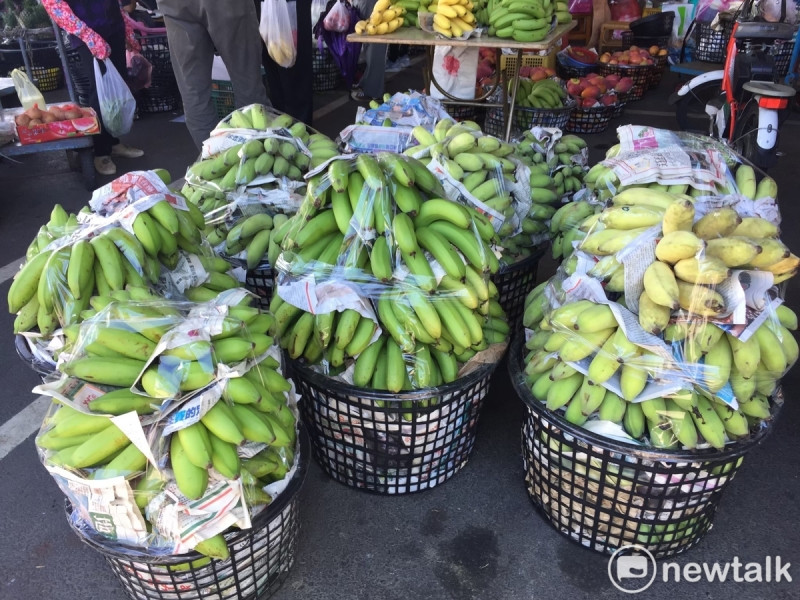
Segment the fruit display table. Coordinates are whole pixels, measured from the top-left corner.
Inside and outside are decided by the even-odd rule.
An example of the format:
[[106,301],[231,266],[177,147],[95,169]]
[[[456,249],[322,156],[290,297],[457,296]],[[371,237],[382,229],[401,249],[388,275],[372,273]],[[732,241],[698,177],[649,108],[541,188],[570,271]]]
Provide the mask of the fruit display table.
[[[566,34],[577,25],[573,22],[557,25],[548,37],[538,42],[517,42],[513,40],[491,36],[477,36],[462,40],[443,37],[414,28],[404,28],[389,34],[379,35],[351,34],[346,38],[350,42],[385,44],[398,44],[426,46],[428,58],[425,70],[425,78],[427,86],[434,85],[453,103],[468,106],[503,107],[505,112],[505,141],[510,139],[519,81],[519,70],[523,65],[522,56],[524,52],[539,51],[547,51],[555,48],[562,38]],[[484,102],[495,90],[500,78],[499,71],[494,86],[481,97],[469,100],[452,96],[442,89],[433,76],[432,69],[433,51],[436,46],[487,48],[494,48],[498,56],[497,65],[500,61],[501,49],[508,48],[516,51],[516,58],[509,99],[507,86],[503,86],[503,101],[499,103]]]

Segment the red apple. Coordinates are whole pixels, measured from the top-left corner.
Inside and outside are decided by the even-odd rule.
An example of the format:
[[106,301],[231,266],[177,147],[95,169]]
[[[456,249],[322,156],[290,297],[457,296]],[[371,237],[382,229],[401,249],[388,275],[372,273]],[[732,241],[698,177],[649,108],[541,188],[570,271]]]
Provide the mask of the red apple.
[[605,106],[607,106],[612,105],[616,103],[616,96],[612,94],[605,94],[600,98],[600,102]]
[[621,76],[615,73],[604,76],[604,81],[608,89],[609,88],[613,88],[618,82]]
[[594,107],[597,103],[597,102],[596,98],[586,98],[581,101],[580,106],[584,108],[590,108]]

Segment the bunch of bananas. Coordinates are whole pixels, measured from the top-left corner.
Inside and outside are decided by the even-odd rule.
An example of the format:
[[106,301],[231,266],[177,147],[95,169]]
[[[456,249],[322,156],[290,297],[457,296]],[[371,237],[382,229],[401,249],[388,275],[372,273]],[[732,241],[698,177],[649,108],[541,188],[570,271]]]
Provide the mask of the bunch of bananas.
[[209,224],[206,229],[206,237],[210,244],[224,255],[233,257],[242,256],[246,261],[248,270],[254,269],[268,258],[269,265],[274,263],[280,251],[280,247],[276,242],[277,236],[290,217],[283,214],[270,215],[264,211],[247,217],[240,218],[232,225],[227,221],[217,224]]
[[520,42],[537,42],[546,38],[550,31],[555,7],[551,0],[497,0],[489,3],[489,35],[505,38],[510,38]]
[[403,21],[401,26],[410,27],[418,27],[418,13],[422,8],[422,0],[395,0],[392,6],[395,10],[400,9],[404,11],[402,14]]
[[[316,193],[310,193],[285,238],[283,258],[294,275],[313,268],[318,280],[330,273],[347,276],[375,306],[378,323],[353,309],[313,315],[275,296],[270,307],[275,316],[274,334],[293,359],[303,357],[312,364],[325,359],[335,368],[343,366],[347,358],[363,359],[359,382],[371,383],[373,371],[365,366],[378,359],[384,346],[394,368],[383,389],[399,392],[406,383],[399,366],[406,361],[426,360],[420,371],[410,379],[412,384],[423,385],[437,380],[428,359],[437,352],[465,361],[491,344],[504,341],[509,331],[502,308],[496,301],[497,289],[487,277],[500,266],[488,243],[495,234],[490,222],[474,209],[435,196],[441,185],[419,160],[401,155],[381,153],[375,156],[360,154],[353,163],[342,160],[332,162],[322,180],[308,184]],[[455,375],[454,361],[442,356],[437,363],[445,382]],[[373,342],[379,324],[385,336]],[[440,269],[443,276],[438,278],[433,274]]]
[[[123,289],[127,284],[139,287],[158,283],[163,265],[174,270],[180,258],[179,249],[198,255],[202,254],[200,229],[205,218],[193,205],[186,211],[177,209],[165,199],[136,215],[131,225],[132,233],[119,225],[97,231],[92,225],[83,226],[84,236],[76,228],[70,237],[63,237],[63,244],[55,243],[29,258],[16,275],[8,293],[9,312],[18,314],[14,325],[15,333],[30,330],[36,326],[44,336],[50,335],[60,325],[68,325],[79,321],[81,312],[89,308],[89,301],[94,293],[105,294]],[[41,232],[34,241],[37,251],[45,237]],[[53,211],[56,216],[64,211],[59,207]]]
[[489,0],[473,0],[473,7],[472,11],[476,19],[475,26],[489,26],[489,14],[490,4]]
[[[767,175],[757,182],[754,170],[750,165],[741,164],[736,167],[733,178],[722,185],[714,181],[714,188],[711,192],[707,188],[709,182],[705,182],[706,187],[697,187],[685,184],[663,185],[658,183],[638,184],[630,187],[637,189],[646,188],[678,194],[687,194],[693,198],[707,196],[719,196],[733,194],[738,194],[751,200],[777,197],[777,182]],[[618,191],[626,190],[626,186],[621,186],[618,177],[611,166],[607,165],[602,161],[592,167],[586,174],[584,180],[587,188],[593,191],[600,200],[608,200]],[[619,148],[617,144],[606,152],[606,158],[613,158],[617,153]]]
[[[557,260],[568,257],[572,252],[574,242],[581,241],[585,236],[592,223],[589,218],[600,210],[600,205],[585,200],[566,202],[554,212],[550,220],[550,231],[553,237],[551,249],[553,258]],[[583,225],[588,221],[588,226]]]
[[[30,260],[45,249],[53,241],[73,232],[80,226],[77,214],[73,213],[68,213],[58,202],[52,209],[48,222],[40,227],[39,231],[26,250],[26,260]],[[87,206],[82,212],[90,212]]]
[[[516,151],[514,156],[530,167],[532,174],[531,189],[553,189],[556,194],[556,199],[562,198],[566,195],[583,189],[583,177],[587,170],[585,166],[587,158],[586,151],[587,145],[585,141],[578,136],[570,134],[563,135],[546,154],[540,151],[540,143],[529,129],[522,136],[518,142]],[[544,183],[544,180],[537,178],[537,182],[541,181],[544,185],[535,185],[533,181],[533,175],[548,175],[552,178],[550,184]],[[533,202],[543,202],[544,193],[537,194],[533,192]]]
[[130,440],[125,433],[106,416],[88,414],[60,403],[35,440],[37,447],[45,456],[46,464],[78,470],[92,469],[92,479],[103,479],[120,476],[128,477],[143,472],[147,462],[146,457]]
[[404,17],[408,11],[401,3],[394,4],[389,0],[378,0],[375,4],[372,12],[370,16],[367,20],[358,21],[355,26],[355,33],[359,34],[376,35],[383,35],[394,32],[404,24]]
[[187,172],[187,191],[189,200],[201,206],[202,212],[207,213],[220,207],[217,196],[206,193],[209,191],[231,192],[240,186],[247,186],[259,177],[272,176],[276,178],[285,177],[293,181],[301,181],[310,164],[311,157],[299,147],[298,143],[292,138],[278,137],[255,138],[243,143],[236,143],[213,157],[202,160],[190,166]]
[[476,19],[473,13],[474,5],[471,0],[436,0],[428,6],[428,12],[433,13],[433,29],[438,33],[449,38],[459,38],[473,30],[476,25]]
[[[546,282],[533,290],[527,298],[523,324],[535,329],[526,346],[529,351],[524,360],[526,381],[533,395],[553,411],[564,409],[564,419],[581,426],[592,417],[621,424],[632,438],[641,439],[646,432],[651,444],[660,448],[695,448],[703,440],[715,448],[722,448],[728,439],[745,438],[760,421],[771,417],[769,398],[775,391],[777,381],[798,358],[798,346],[791,333],[797,326],[797,316],[783,304],[745,343],[707,321],[684,322],[665,326],[665,339],[681,349],[675,355],[682,364],[675,364],[630,342],[618,324],[609,306],[581,299],[550,310],[543,292]],[[697,375],[685,382],[694,386],[669,396],[634,402],[645,390],[651,377],[656,380],[665,373],[675,374],[681,371]],[[736,410],[716,394],[729,384],[739,404]],[[641,301],[639,319],[645,321],[649,310]],[[574,367],[586,358],[580,371]]]
[[[561,108],[572,102],[569,98],[565,90],[556,80],[549,78],[533,81],[527,78],[520,78],[519,83],[518,100],[519,105],[523,107],[542,109],[550,109]],[[510,87],[513,82],[508,82]]]
[[[230,481],[242,477],[247,505],[262,505],[270,502],[270,497],[263,492],[262,488],[273,481],[283,479],[293,463],[296,438],[296,418],[283,397],[292,385],[277,372],[278,362],[268,358],[246,372],[243,377],[229,379],[224,396],[230,401],[219,400],[197,421],[173,434],[170,440],[170,464],[174,478],[182,494],[191,500],[203,497],[209,482],[209,467]],[[252,456],[240,457],[237,449],[247,442],[266,444],[265,448]]]

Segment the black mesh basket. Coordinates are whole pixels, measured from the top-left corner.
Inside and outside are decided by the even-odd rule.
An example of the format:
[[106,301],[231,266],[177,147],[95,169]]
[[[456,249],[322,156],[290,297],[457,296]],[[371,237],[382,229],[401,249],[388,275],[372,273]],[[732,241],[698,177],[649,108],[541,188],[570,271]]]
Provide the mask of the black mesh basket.
[[782,80],[787,75],[794,46],[794,40],[777,40],[774,49],[774,54],[775,74],[778,80]]
[[597,64],[580,67],[564,64],[562,62],[558,61],[556,65],[556,71],[558,76],[565,80],[573,78],[579,78],[585,76],[598,70],[598,66]]
[[486,110],[483,130],[486,134],[501,138],[504,138],[506,131],[506,126],[504,112],[501,107],[491,107]]
[[152,65],[151,86],[140,90],[137,94],[137,105],[140,111],[147,113],[163,112],[177,110],[181,103],[180,95],[171,62],[167,36],[163,35],[146,35],[138,38],[142,48],[141,53]]
[[313,91],[318,92],[334,90],[338,88],[342,80],[340,69],[334,60],[330,52],[327,48],[320,49],[316,47],[313,50],[312,62],[313,84]]
[[264,599],[275,593],[287,577],[295,559],[300,524],[298,510],[298,495],[308,468],[309,440],[302,427],[300,433],[301,446],[296,473],[284,491],[268,506],[252,520],[252,528],[245,530],[233,529],[225,535],[231,557],[224,561],[214,559],[198,566],[186,564],[203,557],[195,552],[177,556],[152,556],[138,548],[113,544],[89,527],[75,523],[75,519],[70,518],[71,507],[67,501],[68,522],[75,533],[86,544],[102,554],[121,584],[127,597],[133,600],[199,600],[207,598],[245,600]]
[[40,376],[43,380],[49,375],[55,371],[55,365],[46,361],[39,357],[35,356],[30,347],[26,337],[20,334],[15,334],[15,349],[20,359],[32,370]]
[[258,296],[258,306],[263,310],[268,310],[273,295],[274,285],[274,274],[270,264],[265,262],[254,269],[247,269],[247,265],[245,260],[233,257],[223,256],[223,258],[236,268],[246,269],[245,282],[245,288]]
[[606,63],[601,63],[598,68],[598,73],[604,76],[612,74],[617,74],[621,77],[630,77],[634,84],[626,94],[629,102],[641,99],[649,87],[651,77],[656,65],[613,65]]
[[460,122],[466,120],[473,121],[482,126],[485,119],[486,111],[484,107],[457,104],[445,101],[442,102],[443,107],[450,116],[455,120]]
[[726,58],[727,47],[730,36],[732,32],[734,22],[732,18],[719,20],[723,30],[717,30],[711,27],[710,23],[695,22],[694,34],[695,38],[694,60],[700,61],[720,63],[724,62]]
[[79,106],[90,106],[90,93],[94,83],[92,78],[83,75],[83,71],[81,67],[82,60],[81,55],[76,49],[70,49],[65,51],[68,68],[68,73],[72,81]]
[[568,97],[565,105],[560,108],[534,108],[524,107],[517,105],[514,110],[513,122],[515,128],[523,131],[528,130],[535,126],[548,127],[563,129],[567,123],[571,112],[575,109],[576,105],[575,101]]
[[565,128],[566,132],[586,134],[591,134],[604,132],[608,127],[612,118],[614,118],[617,111],[622,111],[623,104],[619,103],[615,105],[601,106],[590,108],[577,108],[571,113],[570,118]]
[[315,459],[326,473],[340,483],[370,492],[389,495],[413,493],[432,488],[445,482],[466,465],[473,448],[481,409],[488,390],[495,364],[485,364],[454,382],[439,387],[397,393],[358,388],[330,378],[312,370],[302,362],[285,360],[290,375],[303,399],[301,403],[304,424],[308,427]]
[[710,528],[722,494],[738,470],[745,454],[766,436],[771,428],[763,428],[749,440],[733,444],[726,450],[669,451],[653,449],[613,440],[572,424],[550,411],[533,397],[525,383],[522,364],[524,350],[519,335],[513,343],[508,362],[512,382],[527,410],[522,429],[522,444],[526,486],[534,506],[559,532],[582,545],[602,553],[612,553],[623,545],[636,544],[642,546],[656,558],[670,557],[686,550],[698,542]]
[[544,244],[533,248],[531,255],[515,263],[508,265],[502,265],[499,271],[491,277],[499,292],[499,301],[506,313],[508,322],[513,330],[521,319],[524,311],[524,302],[527,295],[536,285],[539,261],[546,251],[548,245]]

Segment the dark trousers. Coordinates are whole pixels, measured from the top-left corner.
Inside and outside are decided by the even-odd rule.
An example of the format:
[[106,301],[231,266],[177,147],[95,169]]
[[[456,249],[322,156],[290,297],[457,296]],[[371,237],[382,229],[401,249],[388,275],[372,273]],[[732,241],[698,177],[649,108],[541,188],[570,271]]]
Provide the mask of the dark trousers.
[[[269,96],[273,106],[276,110],[283,112],[308,125],[312,125],[313,113],[313,88],[312,55],[313,50],[311,12],[311,0],[297,0],[297,53],[295,65],[287,69],[280,66],[269,56],[266,46],[263,47],[262,60],[266,75]],[[260,0],[255,1],[260,16]]]
[[[95,111],[102,122],[94,71],[94,59],[86,44],[80,44],[73,52],[77,52],[79,59],[69,67],[74,70],[73,77],[87,84],[80,86],[78,97],[79,103],[85,106],[91,106]],[[123,78],[127,77],[125,36],[124,31],[119,34],[108,36],[104,39],[111,48],[110,60]],[[93,137],[95,156],[110,156],[112,146],[118,144],[119,140],[108,133],[103,125],[101,131]]]

